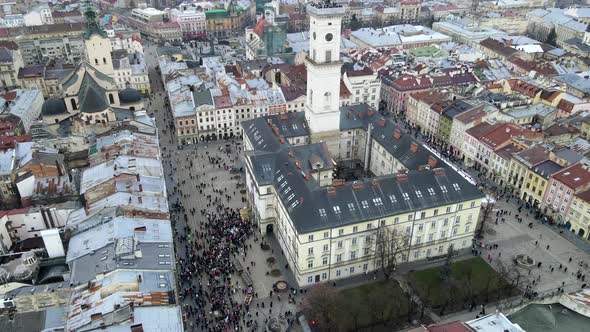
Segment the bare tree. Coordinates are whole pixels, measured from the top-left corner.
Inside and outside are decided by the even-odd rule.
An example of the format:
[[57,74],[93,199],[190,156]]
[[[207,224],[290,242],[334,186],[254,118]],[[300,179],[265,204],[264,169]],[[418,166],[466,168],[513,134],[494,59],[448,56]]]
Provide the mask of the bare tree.
[[403,253],[409,249],[409,236],[397,234],[394,230],[386,227],[382,227],[377,232],[376,236],[375,253],[374,257],[376,261],[376,267],[377,265],[388,280],[393,272],[394,272]]
[[515,290],[519,290],[523,292],[531,291],[533,287],[533,279],[524,271],[516,265],[510,265],[498,260],[496,267],[496,271],[498,272],[500,279],[496,282],[502,283],[504,280],[504,287],[502,287],[506,292],[505,296],[509,296],[513,295]]
[[337,313],[339,309],[340,297],[338,290],[323,283],[321,284],[317,284],[310,288],[301,305],[301,309],[308,318],[308,319],[316,321],[316,326],[323,331],[330,331],[337,330]]
[[443,283],[447,281],[451,277],[452,271],[452,259],[454,252],[454,245],[452,244],[447,248],[447,253],[444,264],[441,268],[441,279]]
[[490,197],[486,197],[483,204],[482,205],[482,211],[480,225],[476,233],[477,238],[481,239],[482,237],[483,239],[484,229],[485,225],[488,220],[491,219],[494,206],[495,206],[495,201]]

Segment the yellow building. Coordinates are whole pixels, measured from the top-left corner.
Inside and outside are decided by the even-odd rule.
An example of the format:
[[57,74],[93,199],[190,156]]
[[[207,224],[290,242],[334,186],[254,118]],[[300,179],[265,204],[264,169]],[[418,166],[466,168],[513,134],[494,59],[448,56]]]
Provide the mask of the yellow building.
[[522,198],[534,206],[539,207],[544,197],[546,188],[548,187],[549,177],[563,168],[562,166],[551,160],[546,160],[532,167],[527,169],[526,175],[524,181],[524,185],[522,189]]
[[510,162],[508,177],[508,185],[512,187],[514,193],[527,202],[532,205],[539,206],[542,200],[549,175],[545,176],[541,175],[554,168],[553,163],[546,164],[547,168],[543,167],[539,168],[537,167],[550,159],[550,152],[540,145],[536,145],[518,153],[514,154]]
[[226,8],[218,8],[206,11],[205,13],[206,17],[207,31],[208,35],[212,37],[218,37],[222,38],[225,37],[236,36],[242,32],[246,26],[247,26],[254,21],[256,6],[254,1],[248,8],[244,8],[238,5],[233,1],[231,1]]
[[590,239],[590,190],[588,190],[575,195],[568,212],[566,216],[566,223],[569,223],[571,226],[570,230],[586,240]]

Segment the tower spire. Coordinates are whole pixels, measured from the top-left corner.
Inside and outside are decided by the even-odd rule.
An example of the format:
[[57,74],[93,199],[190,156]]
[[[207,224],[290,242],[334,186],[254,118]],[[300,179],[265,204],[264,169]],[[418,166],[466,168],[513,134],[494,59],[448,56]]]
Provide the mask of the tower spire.
[[91,35],[96,33],[102,36],[106,37],[106,33],[100,26],[98,22],[98,15],[93,6],[92,5],[90,0],[83,0],[83,5],[84,9],[83,13],[86,21],[86,25],[85,38],[89,38]]

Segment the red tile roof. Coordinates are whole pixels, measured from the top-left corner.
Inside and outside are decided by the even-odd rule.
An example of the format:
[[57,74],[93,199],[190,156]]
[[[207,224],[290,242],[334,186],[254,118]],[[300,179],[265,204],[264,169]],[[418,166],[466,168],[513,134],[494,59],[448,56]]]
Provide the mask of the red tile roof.
[[542,89],[538,87],[525,81],[520,80],[516,79],[512,79],[508,81],[511,88],[513,90],[530,97],[533,97]]
[[7,92],[0,94],[0,96],[6,100],[12,101],[13,100],[17,97],[17,91],[10,91],[8,92]]
[[431,105],[435,103],[437,101],[442,100],[448,97],[448,93],[444,93],[436,90],[432,91],[427,91],[419,92],[411,94],[412,98],[413,98],[418,101]]
[[350,91],[348,89],[343,80],[340,80],[340,98],[344,98],[348,97],[352,95]]
[[346,72],[347,76],[352,77],[365,76],[374,74],[373,70],[367,67],[362,68],[364,69],[352,71]]
[[291,66],[290,66],[288,70],[283,72],[292,83],[296,83],[300,82],[302,83],[306,83],[307,79],[307,72],[306,68],[304,64],[299,65]]
[[17,50],[19,49],[18,44],[17,44],[13,41],[0,41],[0,47],[4,47],[11,50]]
[[515,155],[520,158],[530,165],[534,166],[539,164],[549,159],[549,151],[540,145],[536,145],[526,150],[520,152]]
[[77,10],[74,10],[70,11],[56,11],[52,12],[52,16],[53,18],[66,17],[75,17],[82,16],[82,14]]
[[505,160],[509,160],[512,158],[513,154],[522,151],[520,148],[512,143],[509,144],[495,151],[495,153]]
[[22,135],[20,136],[0,136],[0,150],[10,149],[16,147],[16,143],[25,142],[31,142],[32,140],[32,136],[28,135]]
[[488,122],[483,122],[467,130],[466,133],[476,139],[479,139],[486,134],[491,131],[500,126],[500,124],[491,124]]
[[404,74],[392,82],[392,86],[399,90],[405,91],[418,90],[426,89],[432,87],[432,81],[428,78],[423,78],[408,74]]
[[485,145],[493,149],[494,150],[502,145],[514,137],[522,135],[525,129],[517,125],[510,123],[505,123],[495,128],[491,131],[483,135],[479,140]]
[[219,109],[224,108],[228,108],[232,107],[232,106],[231,98],[228,96],[221,95],[223,96],[216,96],[214,97],[214,101],[215,107]]
[[582,163],[576,163],[565,168],[554,174],[552,177],[556,180],[562,183],[572,189],[575,190],[584,186],[590,183],[590,172],[587,166]]
[[573,135],[579,134],[580,132],[578,129],[572,126],[561,124],[555,124],[545,129],[544,132],[547,137],[550,137],[564,135],[570,134]]
[[261,37],[263,36],[264,28],[266,26],[271,24],[264,18],[261,18],[257,23],[255,27],[254,26],[254,31],[257,35]]
[[554,101],[561,93],[560,91],[551,91],[553,92],[548,92],[548,94],[544,99],[550,102]]
[[473,329],[472,329],[461,321],[457,321],[453,322],[441,324],[438,324],[434,326],[427,326],[428,332],[473,332]]
[[482,118],[488,113],[486,112],[480,108],[476,108],[471,110],[470,110],[458,115],[454,118],[462,123],[470,123]]
[[286,101],[289,102],[294,100],[303,95],[306,95],[306,89],[300,87],[296,85],[291,85],[293,86],[280,86]]
[[577,197],[584,201],[588,203],[590,203],[590,190],[587,190],[575,195],[577,196]]
[[452,104],[452,101],[446,100],[438,100],[433,104],[431,105],[431,109],[436,112],[440,114],[445,110],[445,108]]
[[480,42],[480,46],[481,46],[490,50],[500,55],[505,57],[509,57],[518,52],[518,51],[513,48],[508,46],[501,42],[495,39],[491,38],[486,38]]
[[575,105],[571,102],[567,100],[563,99],[561,99],[557,106],[558,109],[569,113],[573,110],[573,108]]
[[159,29],[176,28],[180,28],[180,26],[178,22],[159,22],[161,23],[157,23],[149,24],[155,29]]

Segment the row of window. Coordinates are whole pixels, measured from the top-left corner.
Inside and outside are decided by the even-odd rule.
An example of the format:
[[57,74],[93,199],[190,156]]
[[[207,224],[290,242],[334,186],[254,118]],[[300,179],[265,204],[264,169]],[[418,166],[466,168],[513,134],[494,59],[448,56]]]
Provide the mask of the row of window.
[[[341,277],[342,275],[342,270],[339,269],[335,271],[336,278],[337,277]],[[325,272],[324,271],[321,275],[321,280],[327,280],[327,273]],[[308,283],[313,283],[314,281],[314,277],[309,275],[307,279]],[[355,272],[355,267],[351,267],[347,269],[350,274],[354,274]],[[366,263],[364,264],[363,265],[362,272],[364,272],[368,270],[368,264]]]
[[[457,224],[461,223],[461,216],[455,216],[454,219],[451,216],[450,220]],[[417,225],[417,232],[422,232],[424,229],[425,223],[421,223]],[[443,223],[443,227],[447,227],[449,224],[449,218],[445,218],[442,222]],[[330,236],[330,232],[328,231],[323,232],[324,239],[328,239]],[[374,228],[372,223],[368,223],[366,226],[366,230],[370,230]],[[437,224],[436,220],[430,221],[431,228],[435,228]],[[473,214],[469,214],[467,220],[470,224],[473,220]],[[344,229],[338,229],[338,236],[344,236]],[[314,242],[314,234],[308,236],[308,242]],[[386,220],[380,220],[379,223],[381,227],[386,226]],[[352,233],[357,233],[359,230],[358,226],[353,226]],[[408,221],[414,221],[413,214],[408,214]],[[395,217],[393,223],[394,224],[399,224],[399,217]],[[320,215],[325,217],[325,210],[320,208]],[[426,218],[426,213],[422,212],[420,218]],[[412,226],[407,226],[407,233],[409,234]],[[451,212],[451,207],[447,207],[446,211],[449,213]],[[436,217],[438,209],[436,209],[434,214]],[[394,228],[394,232],[396,231]]]
[[[421,258],[421,250],[415,250],[413,255],[415,260]],[[442,245],[436,249],[438,255],[444,254],[444,246]],[[349,272],[349,274],[354,274],[356,270],[354,266],[344,270]],[[342,277],[342,271],[343,270],[339,269],[335,271],[335,277]],[[362,267],[362,273],[368,271],[368,263],[364,263]],[[314,276],[307,276],[307,283],[314,283]],[[321,274],[321,280],[327,280],[328,276],[326,271]],[[426,253],[426,257],[430,257],[432,254],[432,249],[428,248],[425,253]],[[406,261],[407,257],[404,255],[402,255],[402,261]],[[381,262],[376,262],[377,267]],[[316,282],[319,281],[320,278],[316,278]],[[312,265],[311,269],[313,267],[313,263]],[[327,263],[323,265],[327,265]]]

